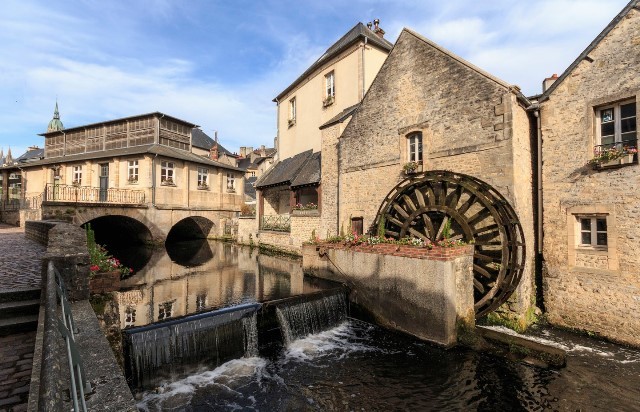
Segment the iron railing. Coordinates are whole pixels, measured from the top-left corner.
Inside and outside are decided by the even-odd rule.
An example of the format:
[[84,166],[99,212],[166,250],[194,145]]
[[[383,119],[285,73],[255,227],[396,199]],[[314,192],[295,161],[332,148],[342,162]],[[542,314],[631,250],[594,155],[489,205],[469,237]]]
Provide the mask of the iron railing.
[[269,215],[267,216],[262,216],[260,228],[262,230],[267,230],[287,232],[291,232],[291,224],[289,215]]
[[15,210],[26,210],[24,209],[33,210],[41,208],[43,194],[40,194],[35,196],[27,198],[15,199],[4,200],[0,201],[0,210],[8,211]]
[[114,188],[103,189],[96,187],[81,186],[57,184],[47,184],[44,193],[44,201],[51,202],[73,202],[96,203],[138,204],[145,204],[145,192],[141,190],[134,190]]
[[623,141],[604,144],[594,146],[594,156],[597,157],[607,152],[615,152],[620,155],[629,154],[636,154],[638,150],[638,140],[637,139],[633,140],[627,140]]

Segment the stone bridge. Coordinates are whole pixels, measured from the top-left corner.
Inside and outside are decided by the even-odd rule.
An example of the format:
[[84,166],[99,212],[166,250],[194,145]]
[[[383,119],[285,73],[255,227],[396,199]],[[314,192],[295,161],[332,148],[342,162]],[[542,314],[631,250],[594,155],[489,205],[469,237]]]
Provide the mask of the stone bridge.
[[118,237],[128,237],[132,240],[157,243],[165,241],[169,238],[175,240],[224,236],[224,226],[229,224],[235,215],[235,211],[179,208],[173,207],[162,207],[145,204],[141,205],[93,203],[58,202],[43,202],[41,206],[41,218],[45,220],[63,220],[79,226],[90,224],[97,232],[110,233]]

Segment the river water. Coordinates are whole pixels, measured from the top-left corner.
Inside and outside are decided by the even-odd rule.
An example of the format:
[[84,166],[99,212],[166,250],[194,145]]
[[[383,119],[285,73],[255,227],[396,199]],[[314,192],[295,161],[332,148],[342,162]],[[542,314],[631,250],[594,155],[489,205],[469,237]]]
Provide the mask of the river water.
[[[401,410],[424,411],[533,411],[537,410],[598,411],[640,411],[640,351],[550,328],[533,329],[529,334],[534,339],[562,347],[568,352],[567,367],[559,369],[544,369],[460,348],[443,350],[412,338],[351,318],[347,318],[336,326],[322,332],[305,336],[285,344],[280,341],[261,346],[258,355],[236,359],[217,365],[200,365],[185,375],[169,377],[153,388],[137,393],[140,410],[198,411],[215,410],[306,411],[389,411]],[[166,252],[155,252],[145,267],[127,281],[119,296],[122,324],[129,327],[140,326],[195,312],[250,302],[262,302],[305,293],[312,293],[330,286],[302,274],[299,261],[262,255],[218,241],[190,245],[184,244],[182,256],[192,256],[176,264]],[[132,322],[131,310],[137,313]]]

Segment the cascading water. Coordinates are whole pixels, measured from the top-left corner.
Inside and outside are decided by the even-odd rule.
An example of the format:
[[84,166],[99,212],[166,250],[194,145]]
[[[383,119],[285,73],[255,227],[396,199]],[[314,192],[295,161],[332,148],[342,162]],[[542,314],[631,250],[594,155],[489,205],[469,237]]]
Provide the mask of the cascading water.
[[293,302],[278,304],[276,308],[276,312],[282,333],[284,342],[288,346],[292,342],[297,339],[329,329],[345,321],[347,317],[347,305],[346,292],[342,289],[332,291],[329,295],[325,293],[320,297],[314,295],[307,297],[302,301]]
[[258,352],[257,339],[257,311],[260,305],[251,304],[194,315],[184,318],[124,331],[126,359],[125,370],[132,387],[147,388],[166,378],[187,373],[198,365],[205,365],[209,368],[217,366],[231,359],[256,356]]

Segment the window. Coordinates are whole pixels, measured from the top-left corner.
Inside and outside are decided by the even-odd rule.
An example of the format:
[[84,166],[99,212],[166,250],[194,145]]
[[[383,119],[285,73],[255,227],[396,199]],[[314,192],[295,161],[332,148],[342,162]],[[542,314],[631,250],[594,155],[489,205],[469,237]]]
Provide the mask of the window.
[[175,181],[174,178],[174,173],[175,165],[173,162],[163,161],[161,163],[161,184],[169,185],[173,185]]
[[335,76],[333,71],[332,71],[325,76],[325,99],[334,98],[335,96]]
[[135,307],[129,306],[126,308],[125,315],[125,328],[135,326],[136,318],[136,311]]
[[227,173],[227,190],[231,192],[235,191],[235,177],[233,173]]
[[207,295],[208,294],[204,293],[202,294],[198,294],[196,297],[196,311],[200,312],[201,311],[205,310],[207,307]]
[[159,307],[158,320],[162,320],[167,319],[172,317],[173,313],[173,307],[174,301],[169,301],[171,302],[166,302],[159,304]]
[[73,169],[73,179],[72,183],[75,185],[81,185],[82,183],[82,166],[74,166]]
[[128,161],[128,182],[131,183],[137,183],[138,181],[138,160],[131,160],[133,161]]
[[423,152],[422,143],[422,132],[411,133],[408,137],[407,135],[408,157],[408,162],[422,162],[423,158],[422,150]]
[[197,180],[198,178],[197,184],[198,182],[198,188],[207,188],[208,186],[208,169],[204,168],[198,168],[198,175]]
[[624,146],[635,147],[637,138],[636,134],[637,128],[636,109],[636,105],[635,101],[628,101],[615,105],[601,108],[597,110],[597,116],[599,124],[598,131],[599,143],[600,147],[607,149],[616,146],[621,150]]
[[289,100],[289,117],[288,121],[289,125],[290,126],[294,125],[296,121],[297,106],[296,99],[294,96],[293,98]]
[[605,217],[579,217],[580,227],[580,246],[588,246],[602,248],[607,247],[608,243],[607,234],[607,221]]

